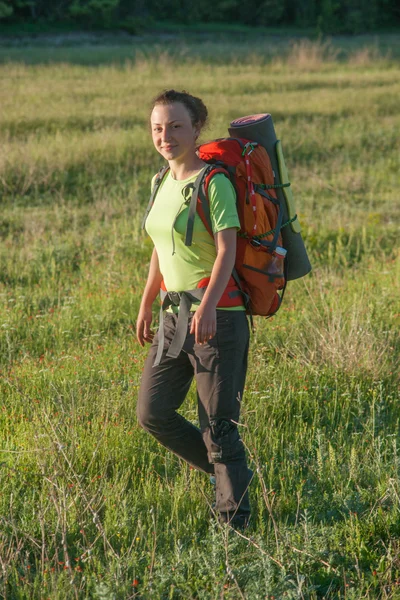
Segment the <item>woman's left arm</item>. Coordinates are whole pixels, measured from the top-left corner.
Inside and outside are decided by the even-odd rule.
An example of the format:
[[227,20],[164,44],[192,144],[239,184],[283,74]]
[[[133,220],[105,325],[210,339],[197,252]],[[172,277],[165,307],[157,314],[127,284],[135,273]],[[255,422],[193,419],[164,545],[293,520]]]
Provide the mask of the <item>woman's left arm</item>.
[[198,309],[195,311],[192,322],[190,332],[195,335],[195,342],[199,344],[205,343],[215,335],[216,331],[216,308],[219,301],[226,288],[234,267],[236,254],[237,228],[229,228],[218,232],[214,236],[216,246],[217,256],[212,271],[209,284]]

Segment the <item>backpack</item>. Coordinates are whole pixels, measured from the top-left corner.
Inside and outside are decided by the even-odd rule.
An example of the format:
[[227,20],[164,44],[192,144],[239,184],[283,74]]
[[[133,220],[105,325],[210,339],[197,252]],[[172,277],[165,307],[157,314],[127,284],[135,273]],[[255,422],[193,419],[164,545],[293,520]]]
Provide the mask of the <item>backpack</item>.
[[[286,282],[283,257],[284,251],[276,251],[277,247],[282,247],[281,229],[283,214],[275,190],[279,185],[274,184],[274,175],[268,154],[264,147],[255,142],[240,138],[223,138],[201,145],[198,150],[199,157],[207,163],[194,182],[185,237],[185,245],[190,246],[192,242],[194,219],[196,211],[208,231],[213,238],[208,197],[208,188],[211,178],[218,173],[222,173],[229,178],[236,192],[240,229],[238,233],[235,266],[229,286],[232,290],[232,283],[236,291],[224,294],[218,306],[231,306],[238,302],[230,302],[229,298],[237,298],[238,289],[249,315],[271,316],[277,312],[282,300]],[[159,188],[169,168],[164,166],[156,176],[152,193],[143,222],[143,226],[154,201]],[[198,287],[204,287],[208,281],[203,280]]]

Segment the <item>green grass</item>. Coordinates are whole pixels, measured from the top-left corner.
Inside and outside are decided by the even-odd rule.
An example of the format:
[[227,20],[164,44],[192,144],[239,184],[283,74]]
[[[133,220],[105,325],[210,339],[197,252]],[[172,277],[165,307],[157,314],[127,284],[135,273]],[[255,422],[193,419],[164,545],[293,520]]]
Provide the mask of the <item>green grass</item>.
[[[260,55],[245,41],[239,49],[226,41],[149,47],[1,48],[0,129],[0,373],[0,597],[15,599],[143,599],[400,598],[399,360],[400,282],[398,239],[399,106],[398,62],[372,45],[350,41],[333,40],[331,45],[299,41]],[[206,476],[190,469],[139,428],[135,415],[136,396],[146,352],[135,342],[134,327],[152,246],[139,228],[151,178],[160,163],[150,141],[147,126],[149,99],[170,85],[202,96],[212,115],[205,138],[223,136],[232,117],[268,110],[283,143],[313,270],[309,277],[289,284],[282,310],[270,321],[259,319],[253,339],[242,417],[243,437],[255,475],[251,491],[253,522],[245,538],[212,525],[208,516],[213,494]],[[197,421],[194,387],[182,411],[189,418]],[[399,47],[399,37],[389,36],[378,43]]]

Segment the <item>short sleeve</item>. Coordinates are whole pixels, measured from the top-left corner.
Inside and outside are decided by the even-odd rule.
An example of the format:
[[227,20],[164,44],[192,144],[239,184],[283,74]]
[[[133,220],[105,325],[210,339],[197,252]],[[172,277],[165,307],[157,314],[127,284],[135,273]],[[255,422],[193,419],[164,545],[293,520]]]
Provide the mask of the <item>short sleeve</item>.
[[233,185],[225,175],[220,173],[213,176],[209,184],[208,193],[210,208],[210,212],[213,232],[216,233],[225,229],[232,228],[240,229],[240,222],[238,216],[236,205],[236,194]]

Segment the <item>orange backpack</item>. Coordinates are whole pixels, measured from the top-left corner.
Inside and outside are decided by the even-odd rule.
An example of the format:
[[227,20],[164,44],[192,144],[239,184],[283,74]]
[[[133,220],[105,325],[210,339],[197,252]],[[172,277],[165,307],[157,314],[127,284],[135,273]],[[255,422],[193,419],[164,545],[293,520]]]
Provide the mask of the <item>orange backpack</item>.
[[[195,212],[198,214],[209,233],[213,237],[208,198],[208,188],[211,178],[217,173],[222,173],[230,179],[236,191],[238,216],[240,221],[240,229],[238,233],[235,267],[227,289],[217,307],[233,306],[244,303],[249,315],[271,316],[276,313],[281,303],[286,282],[281,232],[283,212],[280,208],[275,188],[273,171],[268,154],[264,147],[255,142],[239,138],[224,138],[201,145],[198,150],[199,157],[208,164],[199,174],[194,183],[192,196],[189,206],[189,213],[184,245],[191,246]],[[157,175],[153,190],[143,222],[143,226],[154,201],[155,197],[168,168],[164,166]],[[199,283],[198,287],[203,288],[208,284],[209,278]]]
[[273,169],[267,152],[260,144],[239,138],[228,138],[213,141],[200,146],[198,154],[201,159],[210,164],[218,165],[217,169],[206,175],[203,188],[200,190],[197,211],[208,231],[212,234],[207,213],[203,215],[202,206],[207,197],[207,190],[210,179],[217,170],[226,170],[236,191],[238,215],[241,227],[238,233],[235,270],[239,279],[238,283],[248,299],[246,308],[251,315],[270,316],[277,311],[281,303],[282,295],[278,295],[278,290],[284,290],[285,285],[284,264],[283,257],[276,253],[276,247],[282,247],[281,229],[283,212],[279,208],[279,202],[275,190]]

